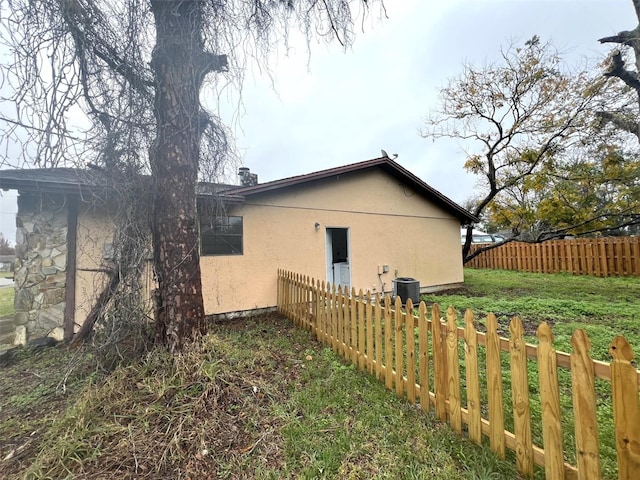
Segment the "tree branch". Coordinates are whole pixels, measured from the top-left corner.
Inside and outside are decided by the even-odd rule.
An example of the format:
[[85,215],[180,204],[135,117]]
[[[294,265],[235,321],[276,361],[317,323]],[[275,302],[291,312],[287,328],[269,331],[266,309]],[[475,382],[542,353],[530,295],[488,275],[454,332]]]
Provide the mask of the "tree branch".
[[596,112],[596,116],[601,119],[602,124],[611,123],[618,128],[634,135],[640,140],[640,125],[637,123],[626,118],[620,114],[614,113],[612,112],[600,111]]
[[637,73],[626,69],[624,66],[624,61],[622,57],[622,53],[618,51],[611,56],[611,63],[609,69],[603,75],[607,77],[615,77],[620,79],[627,85],[636,91],[640,91],[640,81]]

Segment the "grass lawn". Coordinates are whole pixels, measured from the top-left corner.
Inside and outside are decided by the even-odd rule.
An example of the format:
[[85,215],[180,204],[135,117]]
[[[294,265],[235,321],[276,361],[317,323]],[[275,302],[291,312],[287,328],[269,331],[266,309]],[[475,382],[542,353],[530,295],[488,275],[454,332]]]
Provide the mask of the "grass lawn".
[[0,316],[10,315],[14,313],[14,295],[15,289],[11,286],[4,287],[0,287]]
[[0,366],[0,468],[5,478],[123,478],[342,479],[510,479],[517,478],[512,461],[498,461],[490,451],[457,436],[445,426],[387,390],[374,379],[339,360],[332,352],[276,314],[218,324],[204,341],[202,351],[191,351],[173,358],[158,349],[107,374],[97,373],[91,350],[68,351],[62,347],[33,353],[21,351]]
[[[222,478],[451,479],[463,478],[516,479],[513,455],[501,462],[485,447],[479,447],[451,432],[449,428],[385,389],[382,384],[338,359],[332,352],[276,314],[216,324],[200,349],[173,358],[158,348],[105,374],[96,367],[96,351],[87,348],[69,351],[62,347],[34,352],[22,350],[0,363],[0,470],[5,478]],[[481,320],[491,310],[497,314],[506,337],[511,316],[520,315],[531,333],[543,319],[552,324],[558,350],[570,351],[569,337],[575,328],[586,328],[594,346],[593,357],[608,361],[607,349],[614,335],[623,334],[640,354],[639,309],[640,279],[580,277],[466,269],[466,286],[456,292],[426,296],[427,302],[473,309]],[[597,381],[599,430],[604,478],[616,478],[609,383]],[[570,379],[566,372],[560,377],[565,458],[575,465]],[[529,362],[534,443],[542,445],[536,362]],[[505,413],[511,409],[507,354],[504,358]],[[536,469],[536,478],[543,478],[542,469]]]
[[527,332],[533,332],[543,320],[552,326],[557,350],[571,352],[570,337],[576,329],[581,328],[587,332],[592,343],[592,358],[604,361],[611,361],[608,351],[611,342],[616,335],[625,336],[636,352],[640,355],[640,277],[614,277],[604,278],[563,274],[540,274],[486,269],[465,269],[465,286],[457,291],[422,296],[427,302],[440,304],[444,311],[450,304],[461,310],[471,308],[480,320],[488,313],[495,313],[504,329],[504,335],[508,333],[508,323],[513,316],[519,316],[525,324]]
[[[537,274],[495,270],[465,269],[465,287],[456,291],[422,296],[429,303],[439,303],[444,309],[451,304],[461,311],[469,307],[473,310],[481,326],[487,313],[492,312],[498,316],[502,336],[509,337],[508,325],[513,316],[518,316],[523,320],[528,342],[538,344],[534,334],[539,324],[546,320],[552,327],[556,351],[572,352],[570,340],[574,331],[579,328],[586,330],[592,344],[591,354],[593,358],[608,362],[612,360],[607,350],[615,336],[624,335],[636,353],[640,355],[640,278],[602,278],[561,274]],[[597,411],[599,430],[600,453],[604,478],[616,478],[616,455],[610,382],[596,379]],[[575,446],[570,373],[562,369],[559,374],[565,459],[575,465]],[[540,403],[537,363],[528,362],[533,438],[535,444],[542,446]],[[507,428],[512,429],[509,362],[507,354],[503,353],[503,386],[505,393],[504,404]],[[538,469],[537,477],[543,477]]]

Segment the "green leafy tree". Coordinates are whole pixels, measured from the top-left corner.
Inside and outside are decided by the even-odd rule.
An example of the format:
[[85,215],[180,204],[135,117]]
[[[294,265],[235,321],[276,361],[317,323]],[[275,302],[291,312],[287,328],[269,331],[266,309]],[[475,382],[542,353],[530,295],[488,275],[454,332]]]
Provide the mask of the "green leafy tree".
[[[158,283],[155,305],[157,339],[175,351],[206,330],[200,270],[196,208],[196,184],[200,173],[217,173],[233,153],[226,129],[215,115],[203,108],[200,99],[206,82],[214,89],[217,82],[241,81],[249,58],[266,64],[273,46],[286,39],[290,30],[298,27],[306,37],[321,36],[348,45],[352,43],[355,9],[365,15],[374,2],[367,0],[276,0],[272,1],[160,0],[1,0],[0,38],[14,55],[2,76],[6,88],[13,88],[12,106],[3,109],[6,126],[2,137],[7,151],[16,152],[11,142],[23,142],[23,159],[42,167],[66,166],[72,158],[81,166],[90,161],[110,178],[127,179],[148,172],[151,176],[151,227],[155,276]],[[120,271],[113,270],[109,288],[117,288]],[[121,237],[129,237],[130,225],[120,225]],[[7,111],[14,111],[15,118],[8,118]]]
[[[467,152],[465,169],[480,178],[480,193],[471,210],[475,216],[496,224],[497,218],[487,218],[487,211],[492,205],[511,204],[513,199],[520,198],[518,216],[526,216],[530,210],[525,206],[529,202],[536,202],[534,185],[540,180],[535,177],[544,172],[554,171],[567,153],[587,142],[586,127],[592,120],[592,113],[605,80],[588,70],[571,71],[557,50],[550,43],[541,43],[537,36],[520,45],[512,45],[501,53],[499,62],[480,67],[465,65],[461,74],[440,91],[440,106],[429,115],[421,134],[425,137],[436,139],[446,138],[459,141]],[[470,253],[472,226],[468,226],[462,257],[467,261],[481,252]],[[510,224],[515,239],[520,235],[520,224],[500,220],[499,225]]]
[[546,165],[536,174],[531,176],[518,185],[507,189],[488,206],[486,213],[487,222],[495,229],[515,229],[521,231],[521,238],[525,240],[538,241],[569,235],[573,236],[599,234],[613,235],[633,233],[640,221],[640,160],[636,151],[624,151],[620,146],[603,144],[593,149],[576,152],[576,157],[567,158],[552,166]]
[[[640,142],[640,84],[638,72],[640,68],[640,24],[632,30],[622,31],[615,35],[601,38],[599,42],[619,44],[624,50],[614,49],[601,66],[607,81],[601,84],[599,95],[594,107],[594,120],[587,126],[589,142],[564,157],[563,161],[544,166],[538,175],[508,189],[487,208],[487,222],[494,228],[518,228],[525,234],[527,239],[540,240],[566,234],[575,235],[604,234],[610,235],[636,233],[640,230],[640,152],[637,147]],[[640,2],[633,1],[636,17],[640,20]]]

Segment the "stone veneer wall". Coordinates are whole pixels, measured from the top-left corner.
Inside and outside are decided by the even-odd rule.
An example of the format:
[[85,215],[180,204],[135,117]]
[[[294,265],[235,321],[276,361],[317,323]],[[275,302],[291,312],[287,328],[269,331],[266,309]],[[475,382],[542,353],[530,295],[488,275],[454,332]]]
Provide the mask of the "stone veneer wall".
[[15,301],[14,325],[16,329],[15,344],[23,344],[33,338],[51,336],[59,340],[63,340],[65,303],[67,252],[67,232],[68,210],[64,195],[29,193],[21,193],[18,199],[18,208],[16,222]]

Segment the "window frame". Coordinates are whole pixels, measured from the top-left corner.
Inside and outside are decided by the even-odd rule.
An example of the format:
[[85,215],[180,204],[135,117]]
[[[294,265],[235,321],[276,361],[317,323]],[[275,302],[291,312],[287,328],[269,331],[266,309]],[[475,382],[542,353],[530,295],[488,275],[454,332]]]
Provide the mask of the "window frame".
[[[199,222],[199,244],[201,256],[233,256],[244,255],[244,221],[242,216],[234,215],[213,215],[209,217],[201,218]],[[228,245],[230,251],[223,251],[219,249],[220,245]],[[239,232],[225,232],[224,229],[229,229],[233,230],[239,228]],[[232,223],[237,221],[239,218],[239,223]],[[207,238],[205,243],[205,236]]]

